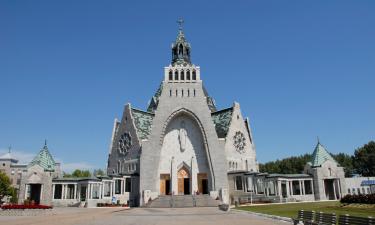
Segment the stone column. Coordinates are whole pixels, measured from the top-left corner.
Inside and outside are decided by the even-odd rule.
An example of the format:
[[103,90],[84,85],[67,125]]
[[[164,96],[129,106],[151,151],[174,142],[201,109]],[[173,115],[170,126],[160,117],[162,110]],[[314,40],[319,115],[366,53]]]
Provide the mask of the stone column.
[[282,197],[282,188],[281,181],[279,180],[277,181],[278,191],[278,195]]
[[333,180],[333,185],[334,197],[335,201],[337,199],[336,194],[336,179]]
[[77,199],[77,184],[74,184],[74,197],[72,198]]
[[55,184],[53,184],[52,187],[52,201],[54,199],[55,193]]
[[197,175],[197,167],[195,163],[195,160],[194,155],[191,159],[191,194],[195,194],[198,190]]
[[299,180],[299,183],[300,195],[302,195],[302,189],[301,180]]
[[290,195],[290,185],[288,179],[286,182],[286,187],[287,197],[291,196]]
[[178,183],[177,170],[177,166],[175,165],[175,161],[174,157],[172,157],[171,162],[171,178],[172,190],[172,194],[173,192],[176,196],[178,193]]

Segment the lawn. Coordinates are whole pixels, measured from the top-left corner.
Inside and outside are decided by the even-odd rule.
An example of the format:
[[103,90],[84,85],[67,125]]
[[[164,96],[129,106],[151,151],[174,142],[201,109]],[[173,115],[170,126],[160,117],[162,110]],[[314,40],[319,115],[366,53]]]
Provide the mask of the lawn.
[[283,216],[284,217],[295,218],[299,209],[313,211],[318,211],[330,213],[336,213],[337,215],[344,214],[349,214],[349,215],[366,217],[368,216],[375,217],[375,205],[361,205],[357,204],[347,205],[343,205],[339,202],[333,201],[327,202],[292,203],[284,204],[279,204],[261,205],[247,206],[237,207],[237,209],[255,212],[273,215]]

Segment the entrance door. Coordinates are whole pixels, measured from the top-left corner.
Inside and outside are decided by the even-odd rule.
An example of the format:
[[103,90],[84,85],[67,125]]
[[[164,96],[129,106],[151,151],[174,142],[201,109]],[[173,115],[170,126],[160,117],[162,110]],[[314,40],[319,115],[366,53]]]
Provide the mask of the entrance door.
[[189,195],[190,193],[190,175],[188,169],[184,167],[182,167],[178,172],[177,176],[178,178],[178,194],[181,195]]
[[170,193],[170,175],[168,174],[160,174],[160,195],[169,195]]
[[39,205],[40,203],[41,188],[41,184],[30,184],[30,200],[35,202],[35,204]]
[[87,187],[85,186],[81,186],[80,193],[80,197],[81,201],[86,201],[86,191]]
[[334,182],[334,179],[325,179],[324,182],[326,198],[329,200],[333,200],[337,199],[335,197]]
[[198,190],[200,194],[208,194],[208,183],[207,174],[205,173],[200,173],[197,175],[198,183]]

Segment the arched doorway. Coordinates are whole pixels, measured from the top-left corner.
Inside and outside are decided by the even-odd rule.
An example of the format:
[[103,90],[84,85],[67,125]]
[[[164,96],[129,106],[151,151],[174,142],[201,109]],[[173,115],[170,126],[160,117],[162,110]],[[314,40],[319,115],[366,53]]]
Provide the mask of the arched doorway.
[[178,182],[178,194],[181,195],[189,195],[190,193],[190,186],[191,188],[190,181],[190,174],[188,170],[184,165],[180,170],[179,169],[177,174]]

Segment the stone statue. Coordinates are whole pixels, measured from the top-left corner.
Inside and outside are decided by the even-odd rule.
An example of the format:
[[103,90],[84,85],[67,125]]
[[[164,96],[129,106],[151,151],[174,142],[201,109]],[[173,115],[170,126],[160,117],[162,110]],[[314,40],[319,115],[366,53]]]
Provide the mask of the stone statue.
[[179,132],[179,138],[180,148],[181,152],[184,152],[186,148],[186,143],[187,133],[185,127],[185,122],[183,121],[182,120]]

